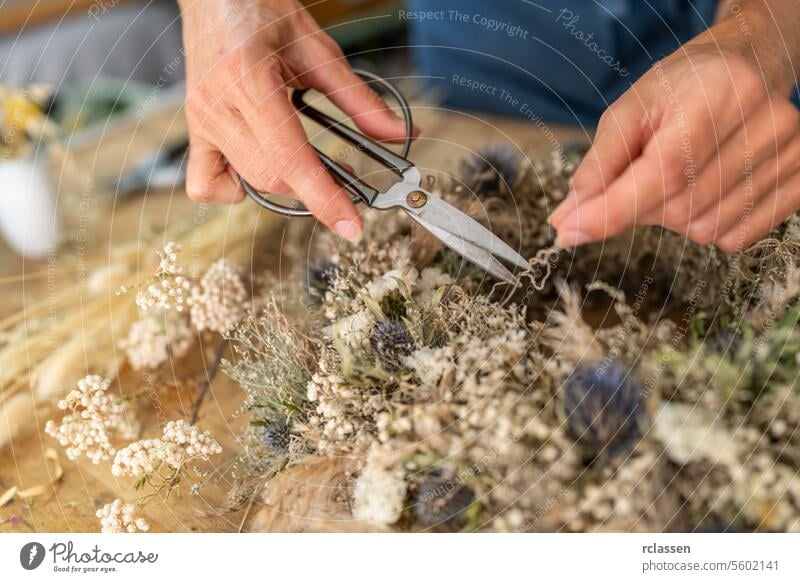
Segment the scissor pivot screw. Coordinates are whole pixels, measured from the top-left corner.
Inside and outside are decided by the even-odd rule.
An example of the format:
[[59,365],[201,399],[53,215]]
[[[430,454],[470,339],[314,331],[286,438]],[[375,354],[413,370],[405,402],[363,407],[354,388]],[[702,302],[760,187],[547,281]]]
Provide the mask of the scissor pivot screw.
[[424,192],[420,191],[413,191],[407,195],[407,202],[411,207],[415,208],[419,208],[423,206],[427,203],[427,196]]

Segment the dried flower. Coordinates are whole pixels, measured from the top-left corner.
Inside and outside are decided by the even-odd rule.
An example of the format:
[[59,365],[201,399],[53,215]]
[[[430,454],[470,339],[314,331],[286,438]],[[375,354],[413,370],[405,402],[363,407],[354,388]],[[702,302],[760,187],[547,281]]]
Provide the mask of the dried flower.
[[263,441],[267,448],[276,453],[284,455],[288,453],[291,440],[291,435],[288,420],[284,417],[277,419],[266,424],[263,431]]
[[57,426],[52,419],[46,423],[45,432],[58,440],[61,445],[65,447],[68,458],[76,460],[82,453],[95,464],[113,457],[117,451],[111,443],[111,434],[115,433],[124,438],[133,438],[137,430],[134,424],[127,419],[128,411],[123,401],[115,395],[107,393],[111,381],[96,375],[89,375],[79,381],[77,388],[69,392],[65,398],[57,403],[61,410],[70,410]]
[[165,245],[158,269],[137,293],[136,303],[143,310],[173,310],[180,312],[185,310],[191,285],[189,279],[183,275],[183,267],[177,263],[177,255],[181,249],[180,245],[174,242],[170,242]]
[[105,505],[96,512],[96,516],[100,519],[101,529],[101,533],[135,533],[138,531],[145,532],[150,529],[148,522],[143,518],[137,516],[137,509],[135,505],[131,503],[125,503],[120,499],[116,499],[112,502]]
[[617,455],[638,438],[640,430],[641,387],[632,376],[632,372],[617,362],[610,362],[604,367],[600,364],[580,365],[566,378],[561,387],[563,411],[566,416],[568,434],[584,447],[593,456],[601,455],[611,457]]
[[309,264],[307,271],[307,288],[309,292],[313,297],[322,298],[336,279],[341,273],[337,265],[328,259],[320,259]]
[[[157,488],[163,485],[172,486],[190,462],[200,459],[207,460],[210,455],[222,453],[222,448],[208,431],[202,432],[196,427],[182,420],[168,422],[164,427],[161,438],[140,440],[131,444],[117,452],[112,465],[112,473],[116,476],[127,476],[143,478]],[[161,467],[169,468],[172,473],[165,477],[157,473]]]
[[379,321],[374,327],[370,337],[370,345],[379,359],[389,371],[396,370],[407,356],[415,350],[415,342],[408,330],[402,322],[391,320]]
[[322,351],[319,357],[319,369],[312,376],[307,385],[306,396],[311,408],[308,412],[307,423],[320,435],[314,446],[322,454],[328,455],[349,450],[366,449],[373,440],[374,425],[372,419],[385,409],[386,403],[382,390],[374,386],[358,386],[348,383],[338,369],[338,357],[333,350],[327,349]]
[[376,462],[375,452],[371,451],[366,464],[355,484],[353,495],[354,508],[353,515],[357,518],[381,527],[390,525],[396,522],[401,516],[407,490],[407,485],[401,473],[389,471]]
[[475,153],[472,157],[461,164],[460,173],[468,189],[476,195],[496,194],[511,187],[519,176],[520,155],[496,144]]
[[132,324],[129,330],[127,338],[121,342],[120,347],[125,350],[129,362],[134,370],[150,368],[156,368],[169,359],[170,355],[175,358],[179,358],[185,354],[191,346],[194,340],[194,335],[185,316],[172,311],[167,311],[162,314],[151,314]]
[[247,298],[247,293],[239,271],[234,265],[224,259],[220,259],[211,266],[201,280],[199,286],[192,289],[192,294],[189,300],[191,321],[197,330],[202,331],[206,329],[220,333],[226,333],[245,316],[244,303]]
[[445,374],[451,368],[454,358],[453,349],[448,347],[436,348],[423,347],[417,350],[406,358],[405,365],[415,372],[422,386],[431,386],[436,384]]
[[[318,272],[319,302],[302,310],[302,322],[280,314],[267,314],[234,341],[240,361],[228,368],[248,393],[247,409],[255,418],[247,433],[255,452],[244,463],[261,477],[289,469],[284,456],[262,454],[265,446],[282,447],[283,426],[266,427],[277,419],[291,416],[291,461],[305,454],[327,457],[370,455],[353,488],[353,515],[379,527],[455,529],[469,523],[493,531],[662,531],[713,520],[745,529],[788,531],[800,529],[800,480],[794,467],[800,445],[800,401],[795,380],[800,342],[800,272],[795,265],[800,248],[800,217],[793,217],[762,243],[732,259],[661,230],[643,227],[600,244],[557,252],[550,248],[553,234],[545,218],[568,192],[578,154],[561,149],[544,158],[503,169],[503,161],[472,160],[444,198],[482,221],[491,203],[491,229],[530,258],[527,292],[505,297],[460,272],[452,254],[408,231],[407,220],[365,218],[365,244],[341,248],[330,234],[319,237],[324,257],[337,247],[335,279]],[[595,327],[583,316],[599,290],[611,298],[620,323]],[[645,433],[643,385],[663,399],[662,410]],[[669,312],[684,315],[651,323],[653,295],[668,302]],[[303,481],[293,472],[282,481],[281,492],[298,482],[293,495],[305,496]],[[401,361],[402,373],[388,374],[374,368],[382,353],[389,353],[384,370]],[[558,308],[553,309],[554,282],[563,279]],[[413,510],[405,512],[409,486],[413,493]],[[641,384],[628,369],[636,361]],[[464,196],[465,184],[481,197]],[[585,287],[589,294],[585,302],[578,290]]]
[[370,327],[374,319],[368,309],[362,309],[362,310],[340,319],[323,330],[324,333],[328,338],[341,340],[351,347],[360,347],[367,340]]
[[464,514],[475,500],[474,491],[462,481],[457,475],[440,470],[435,470],[430,473],[420,485],[414,498],[416,503],[414,511],[418,521],[425,527],[451,527],[456,526],[463,522]]

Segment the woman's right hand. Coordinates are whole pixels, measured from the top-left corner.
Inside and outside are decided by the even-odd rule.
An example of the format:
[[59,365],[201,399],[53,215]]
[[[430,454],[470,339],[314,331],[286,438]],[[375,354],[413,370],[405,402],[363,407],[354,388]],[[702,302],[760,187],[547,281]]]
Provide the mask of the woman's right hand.
[[342,237],[352,241],[360,235],[362,225],[360,217],[349,196],[327,172],[311,146],[289,98],[289,87],[310,87],[323,93],[357,123],[361,130],[378,140],[402,140],[405,134],[404,124],[384,103],[380,97],[354,74],[335,41],[321,30],[308,12],[296,0],[180,0],[187,74],[186,112],[190,138],[187,184],[187,193],[192,200],[216,203],[233,203],[245,198],[238,179],[238,173],[259,191],[291,195],[297,198],[322,222]]

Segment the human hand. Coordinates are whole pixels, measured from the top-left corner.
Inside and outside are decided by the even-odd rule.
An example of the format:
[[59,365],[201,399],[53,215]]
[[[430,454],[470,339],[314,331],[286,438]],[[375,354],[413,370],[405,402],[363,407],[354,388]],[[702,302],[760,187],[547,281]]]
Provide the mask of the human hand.
[[322,92],[355,121],[362,131],[379,140],[402,140],[405,134],[404,124],[384,103],[380,97],[353,73],[337,44],[319,28],[311,16],[295,0],[180,0],[187,62],[187,86],[186,115],[189,127],[190,145],[186,186],[189,197],[194,200],[215,203],[229,203],[241,201],[245,197],[237,175],[243,176],[256,190],[295,196],[322,222],[346,239],[353,240],[359,236],[362,225],[360,217],[349,196],[326,171],[308,141],[288,94],[288,87],[311,87]]
[[574,175],[570,194],[548,219],[563,246],[575,246],[608,238],[635,224],[663,226],[701,244],[714,244],[726,253],[737,252],[762,237],[800,207],[800,137],[798,112],[787,97],[795,80],[776,47],[745,44],[730,20],[710,29],[653,67],[602,115],[592,147]]

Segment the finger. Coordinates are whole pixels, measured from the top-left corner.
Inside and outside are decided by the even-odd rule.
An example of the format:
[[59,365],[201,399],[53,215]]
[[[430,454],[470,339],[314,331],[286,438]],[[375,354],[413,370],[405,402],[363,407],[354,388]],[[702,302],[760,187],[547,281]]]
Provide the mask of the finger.
[[672,118],[654,134],[644,147],[642,154],[614,181],[603,196],[597,196],[578,205],[567,215],[560,217],[556,226],[559,243],[564,246],[574,246],[604,239],[617,234],[646,217],[651,210],[663,205],[665,200],[685,190],[689,181],[703,168],[717,151],[716,141],[711,136],[718,135],[721,139],[732,133],[736,126],[736,117],[722,116],[727,121],[716,123],[705,103],[692,102],[683,107],[680,119]]
[[289,99],[279,70],[272,66],[264,66],[252,75],[251,83],[247,87],[248,94],[239,99],[240,109],[257,141],[257,153],[248,160],[242,160],[243,166],[235,168],[259,190],[270,191],[277,179],[281,179],[319,220],[343,237],[349,240],[357,239],[361,231],[361,219],[349,196],[334,180],[324,167],[313,149],[308,143],[303,128]]
[[777,159],[765,160],[755,168],[748,171],[743,182],[718,205],[708,209],[690,223],[686,233],[689,238],[701,244],[710,244],[743,221],[746,215],[751,214],[760,201],[779,188],[781,184],[788,182],[794,174],[800,171],[800,137],[795,136],[782,150]]
[[[405,124],[373,89],[352,71],[343,55],[320,67],[314,68],[304,76],[310,85],[323,93],[356,123],[361,130],[378,140],[395,141],[401,142],[405,139],[406,129]],[[414,128],[411,135],[417,135],[418,131]]]
[[796,174],[792,179],[788,180],[786,184],[761,200],[749,215],[725,233],[717,240],[716,245],[726,253],[734,253],[742,250],[771,231],[785,219],[800,207],[800,174]]
[[797,109],[786,100],[766,101],[745,124],[722,144],[717,159],[707,164],[696,181],[688,184],[686,191],[667,200],[663,208],[656,208],[641,220],[638,224],[659,224],[676,232],[683,232],[690,222],[711,208],[718,206],[727,194],[740,188],[746,174],[767,158],[775,158],[782,146],[788,142],[796,131],[798,115]]
[[602,193],[640,153],[643,144],[652,132],[638,96],[635,92],[629,92],[609,108],[601,118],[592,145],[573,176],[570,191],[565,199],[551,215],[547,221],[556,228],[562,218],[574,210],[579,201],[583,201]]
[[214,145],[202,138],[192,138],[189,150],[186,184],[187,194],[193,201],[222,204],[227,204],[241,201],[244,197],[244,192],[238,180],[227,164],[223,155]]

